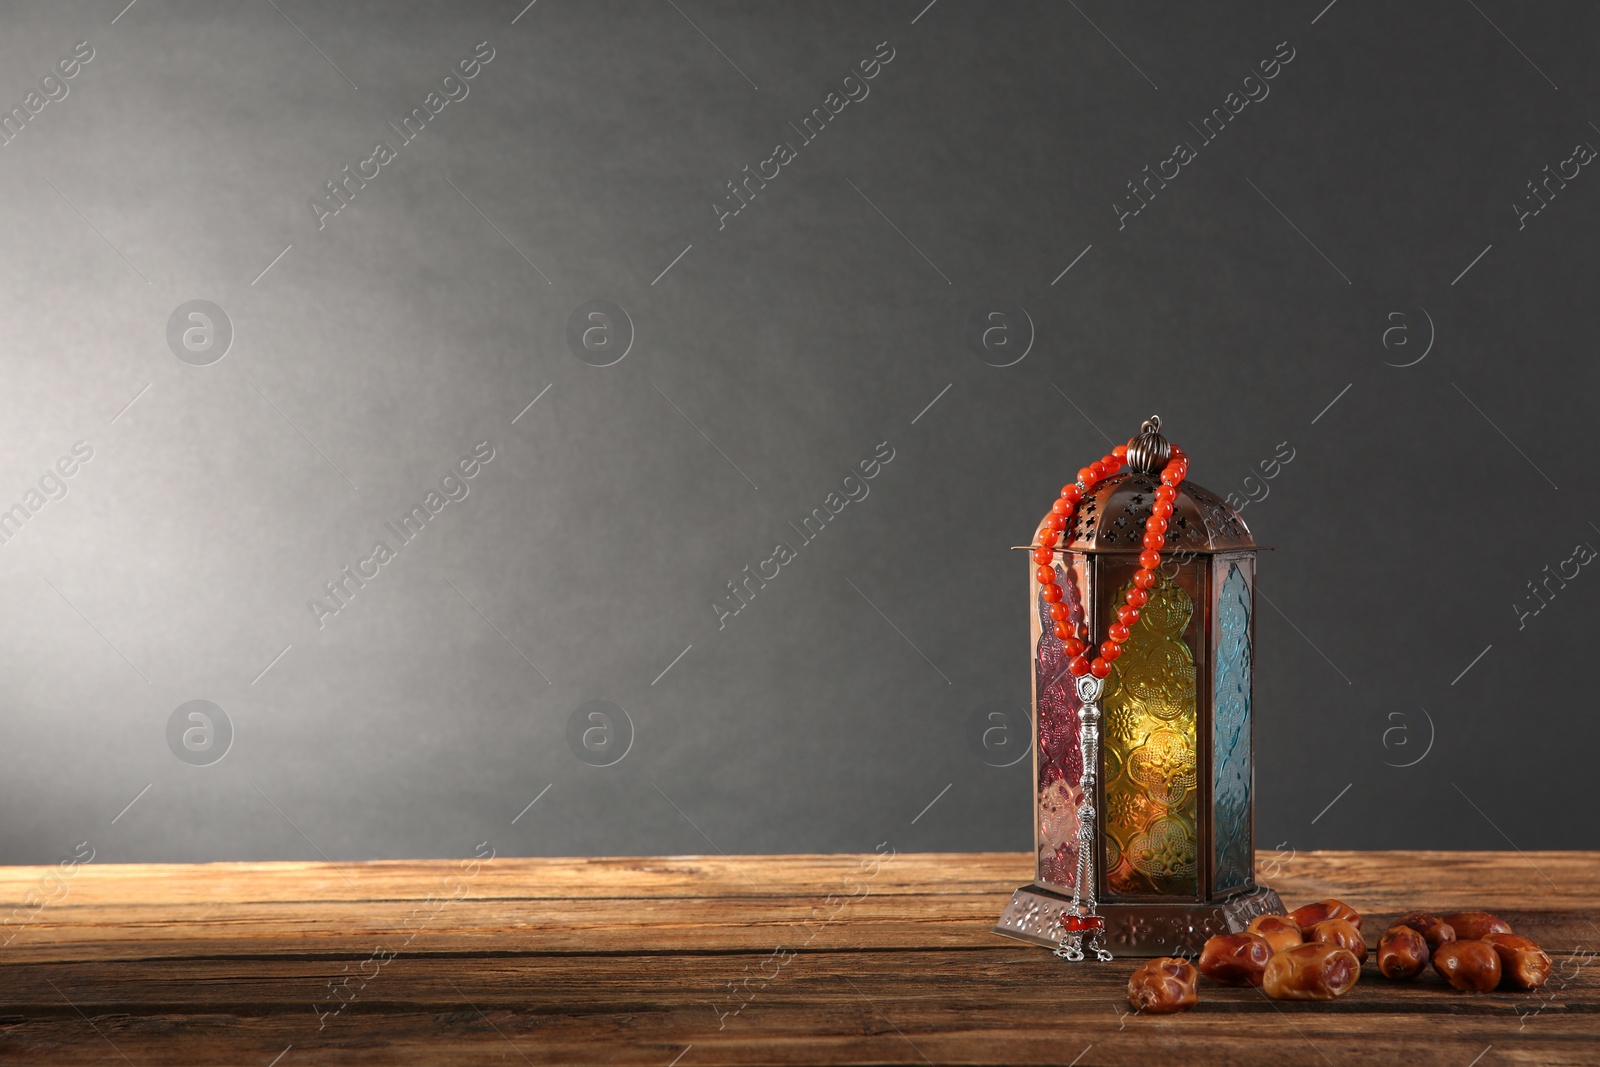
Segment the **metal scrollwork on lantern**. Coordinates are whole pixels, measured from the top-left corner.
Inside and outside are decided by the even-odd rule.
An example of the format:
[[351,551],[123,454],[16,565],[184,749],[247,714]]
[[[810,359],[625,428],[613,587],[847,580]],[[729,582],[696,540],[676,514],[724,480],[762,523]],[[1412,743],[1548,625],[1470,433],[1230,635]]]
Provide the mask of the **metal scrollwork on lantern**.
[[[1253,873],[1253,675],[1256,542],[1235,510],[1211,492],[1185,481],[1173,499],[1159,571],[1095,702],[1083,701],[1040,583],[1051,570],[1030,566],[1030,630],[1033,653],[1034,771],[1036,871],[1033,883],[1017,890],[994,932],[1053,948],[1077,921],[1080,895],[1097,904],[1107,942],[1120,955],[1161,955],[1197,952],[1212,933],[1242,930],[1253,916],[1283,910],[1275,891],[1256,884]],[[1163,466],[1174,452],[1154,422],[1126,446],[1127,470],[1088,488],[1050,556],[1069,627],[1103,633],[1133,583]],[[1091,722],[1087,754],[1082,712],[1099,715],[1097,735]],[[1092,823],[1087,832],[1078,823],[1081,810]],[[1094,854],[1079,857],[1084,841]]]

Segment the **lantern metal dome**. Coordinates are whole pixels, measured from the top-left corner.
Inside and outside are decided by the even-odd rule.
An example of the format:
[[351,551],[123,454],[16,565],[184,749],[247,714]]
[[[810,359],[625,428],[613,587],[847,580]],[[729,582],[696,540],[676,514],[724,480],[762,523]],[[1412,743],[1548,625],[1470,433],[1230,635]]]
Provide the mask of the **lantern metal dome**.
[[[1112,476],[1093,488],[1078,506],[1065,551],[1084,553],[1109,552],[1137,554],[1143,550],[1142,537],[1160,482],[1156,475],[1132,472]],[[1166,552],[1177,555],[1254,549],[1258,546],[1239,513],[1221,498],[1192,482],[1180,485],[1169,523]]]

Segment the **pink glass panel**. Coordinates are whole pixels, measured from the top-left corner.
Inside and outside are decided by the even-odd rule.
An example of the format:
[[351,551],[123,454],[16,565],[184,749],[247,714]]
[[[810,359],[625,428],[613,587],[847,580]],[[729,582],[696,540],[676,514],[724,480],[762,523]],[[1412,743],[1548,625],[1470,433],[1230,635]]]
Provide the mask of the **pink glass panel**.
[[[1037,881],[1069,890],[1074,887],[1078,855],[1076,810],[1082,795],[1082,755],[1078,740],[1080,706],[1062,641],[1056,637],[1048,603],[1041,598],[1039,585],[1032,586],[1040,631],[1035,654],[1035,716],[1038,750],[1037,835]],[[1070,618],[1077,627],[1084,621],[1081,561],[1067,567],[1058,561],[1056,571]]]

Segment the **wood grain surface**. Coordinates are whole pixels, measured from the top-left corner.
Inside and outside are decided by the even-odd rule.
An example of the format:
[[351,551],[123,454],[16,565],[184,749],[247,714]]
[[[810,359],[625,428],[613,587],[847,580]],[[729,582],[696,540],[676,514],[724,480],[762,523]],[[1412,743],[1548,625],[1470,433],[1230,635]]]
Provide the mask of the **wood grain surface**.
[[1124,994],[1134,961],[1073,965],[989,931],[1011,891],[1032,876],[1025,854],[942,854],[554,859],[492,858],[470,868],[457,861],[80,866],[76,868],[0,868],[0,901],[9,919],[0,935],[0,1064],[508,1064],[605,1063],[692,1067],[703,1064],[925,1063],[1449,1065],[1600,1065],[1600,853],[1320,853],[1301,853],[1261,874],[1291,906],[1335,895],[1364,913],[1369,943],[1392,916],[1411,910],[1492,909],[1547,948],[1558,968],[1540,993],[1457,994],[1430,972],[1413,983],[1386,982],[1369,964],[1353,993],[1332,1004],[1284,1003],[1202,981],[1200,1007],[1186,1016],[1131,1015]]

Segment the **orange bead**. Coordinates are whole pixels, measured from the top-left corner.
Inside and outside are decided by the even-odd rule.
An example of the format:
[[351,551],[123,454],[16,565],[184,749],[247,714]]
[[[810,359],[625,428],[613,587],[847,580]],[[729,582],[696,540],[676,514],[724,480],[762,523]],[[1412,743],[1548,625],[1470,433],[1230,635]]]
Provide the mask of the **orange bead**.
[[1085,467],[1080,469],[1077,473],[1077,481],[1088,487],[1093,485],[1099,479],[1091,467]]
[[1059,497],[1051,506],[1051,512],[1055,515],[1064,517],[1070,515],[1074,509],[1074,505],[1070,502]]
[[1156,489],[1155,496],[1158,501],[1169,502],[1173,501],[1177,495],[1177,490],[1173,487],[1164,483]]
[[1154,510],[1151,515],[1146,521],[1145,526],[1146,532],[1165,533],[1168,528],[1168,524],[1166,516],[1154,514]]
[[1036,564],[1045,565],[1052,563],[1054,554],[1051,548],[1045,547],[1040,547],[1033,550],[1032,557]]
[[1143,546],[1145,549],[1158,550],[1164,546],[1165,536],[1163,532],[1147,532],[1143,538]]
[[1123,625],[1131,627],[1134,622],[1140,617],[1140,611],[1136,608],[1125,604],[1118,609],[1118,616],[1119,620]]
[[1055,572],[1053,568],[1049,566],[1040,566],[1036,568],[1036,579],[1041,585],[1054,583],[1056,578]]
[[1113,448],[1112,455],[1119,460],[1125,459],[1127,451],[1127,445],[1118,445]]
[[1139,562],[1142,568],[1152,570],[1160,565],[1160,553],[1153,549],[1146,549],[1139,555]]
[[1074,636],[1066,639],[1064,647],[1066,654],[1070,657],[1075,657],[1081,655],[1087,647],[1084,641]]
[[1130,630],[1127,625],[1119,622],[1108,627],[1108,637],[1114,642],[1119,644],[1127,641],[1130,635]]
[[1040,546],[1046,548],[1053,548],[1059,541],[1060,536],[1059,531],[1050,528],[1046,525],[1039,533],[1037,539]]
[[1102,458],[1100,462],[1105,471],[1108,475],[1117,472],[1122,467],[1122,462],[1120,458],[1113,454],[1109,454]]
[[[1127,592],[1125,599],[1128,604],[1136,608],[1142,608],[1148,602],[1149,596],[1144,588],[1135,587]],[[1059,589],[1057,589],[1057,598],[1059,598]]]
[[1111,667],[1109,662],[1102,657],[1096,657],[1090,665],[1089,670],[1096,678],[1104,678],[1110,673]]
[[1062,590],[1058,585],[1052,584],[1045,584],[1041,586],[1041,596],[1048,603],[1055,603],[1062,600]]
[[1069,671],[1075,676],[1081,676],[1088,673],[1091,667],[1090,661],[1084,656],[1080,654],[1074,657],[1069,664]]
[[1054,631],[1058,639],[1065,641],[1071,637],[1071,630],[1067,623],[1057,622],[1054,626]]
[[1050,604],[1049,611],[1050,616],[1054,622],[1061,622],[1068,621],[1068,608],[1064,603],[1059,602]]
[[1147,589],[1154,585],[1157,579],[1157,575],[1155,569],[1142,569],[1135,572],[1133,580],[1136,587],[1141,590]]
[[1075,484],[1070,484],[1062,488],[1060,497],[1069,501],[1075,504],[1081,500],[1084,492]]
[[1101,644],[1100,649],[1100,656],[1108,663],[1113,662],[1121,655],[1121,648],[1119,644],[1114,641],[1106,641]]
[[1182,481],[1183,476],[1177,467],[1169,464],[1162,472],[1160,478],[1161,482],[1165,485],[1173,486]]
[[1158,517],[1165,521],[1169,519],[1173,511],[1173,503],[1169,500],[1159,500],[1153,505],[1152,512],[1152,517]]
[[1063,516],[1058,514],[1052,514],[1045,521],[1047,526],[1054,532],[1062,532],[1068,520]]

